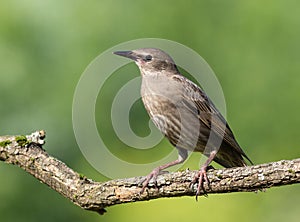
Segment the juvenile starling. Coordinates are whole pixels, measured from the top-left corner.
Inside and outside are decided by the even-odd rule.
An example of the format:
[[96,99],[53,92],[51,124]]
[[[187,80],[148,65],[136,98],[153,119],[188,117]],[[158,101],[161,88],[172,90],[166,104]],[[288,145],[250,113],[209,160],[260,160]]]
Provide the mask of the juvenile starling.
[[155,125],[178,151],[178,159],[158,167],[151,172],[143,183],[141,194],[152,178],[155,182],[160,171],[185,161],[188,155],[188,151],[195,151],[200,152],[209,157],[195,176],[193,183],[198,182],[196,197],[199,195],[204,182],[209,183],[206,173],[208,166],[213,160],[226,168],[235,167],[246,166],[245,158],[252,164],[251,160],[245,154],[237,142],[229,126],[224,118],[202,89],[186,78],[182,76],[172,58],[162,50],[153,48],[144,48],[130,51],[118,51],[113,53],[134,60],[140,70],[142,77],[141,94],[144,105],[151,119]]

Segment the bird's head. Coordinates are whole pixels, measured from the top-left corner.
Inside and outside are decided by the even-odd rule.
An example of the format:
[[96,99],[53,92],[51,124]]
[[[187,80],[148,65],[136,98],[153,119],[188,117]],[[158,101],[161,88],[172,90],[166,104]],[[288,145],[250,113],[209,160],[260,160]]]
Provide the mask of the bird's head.
[[143,75],[144,75],[166,71],[168,71],[171,73],[177,73],[178,71],[174,61],[173,60],[168,54],[163,51],[159,49],[153,48],[143,48],[139,49],[130,51],[118,51],[114,52],[114,54],[128,58],[134,60]]

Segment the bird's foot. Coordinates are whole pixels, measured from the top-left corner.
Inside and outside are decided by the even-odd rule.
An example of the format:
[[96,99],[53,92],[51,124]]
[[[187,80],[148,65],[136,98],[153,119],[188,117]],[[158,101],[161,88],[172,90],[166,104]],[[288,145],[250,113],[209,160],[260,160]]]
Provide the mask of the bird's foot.
[[195,176],[192,182],[191,181],[191,185],[192,185],[198,182],[198,184],[196,194],[196,200],[198,200],[198,196],[200,195],[201,188],[204,193],[204,195],[206,195],[205,192],[203,185],[204,181],[205,182],[209,185],[210,183],[206,174],[207,170],[208,167],[206,166],[202,166],[198,172]]
[[154,184],[154,185],[157,189],[157,177],[161,172],[160,168],[158,167],[159,168],[155,168],[151,173],[147,175],[146,179],[144,180],[142,184],[142,188],[140,192],[141,195],[143,193],[145,189],[148,185],[151,179],[153,180]]

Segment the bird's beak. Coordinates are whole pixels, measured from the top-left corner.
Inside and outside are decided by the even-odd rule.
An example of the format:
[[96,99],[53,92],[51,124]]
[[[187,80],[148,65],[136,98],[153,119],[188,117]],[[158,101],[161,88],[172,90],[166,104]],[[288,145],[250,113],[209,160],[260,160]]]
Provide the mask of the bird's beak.
[[135,61],[139,58],[138,57],[134,52],[130,51],[117,51],[112,53],[114,53],[114,54],[125,57],[131,59]]

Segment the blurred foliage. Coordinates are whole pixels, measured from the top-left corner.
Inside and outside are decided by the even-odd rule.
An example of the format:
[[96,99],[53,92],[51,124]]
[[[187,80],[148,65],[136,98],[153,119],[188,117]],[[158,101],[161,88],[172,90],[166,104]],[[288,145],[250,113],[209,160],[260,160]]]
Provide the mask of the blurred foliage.
[[[0,135],[11,134],[25,134],[37,129],[45,129],[47,133],[46,150],[63,161],[76,170],[96,180],[103,181],[107,179],[94,170],[83,157],[75,141],[72,126],[72,103],[74,90],[79,79],[86,66],[100,53],[117,44],[134,39],[152,37],[169,39],[183,44],[193,49],[206,59],[215,72],[223,88],[227,103],[228,120],[240,144],[255,163],[297,158],[299,154],[300,137],[298,127],[300,123],[299,113],[300,105],[300,65],[299,61],[300,43],[300,2],[294,0],[280,1],[239,1],[235,0],[189,1],[135,1],[105,0],[71,1],[3,0],[0,4],[0,94],[1,98],[0,121]],[[0,162],[1,190],[0,213],[2,221],[92,221],[190,221],[194,220],[233,221],[299,221],[299,201],[300,189],[298,185],[272,189],[264,193],[243,193],[220,195],[211,195],[198,201],[188,197],[156,200],[147,202],[115,206],[108,209],[108,213],[101,217],[94,213],[85,212],[19,169]],[[138,75],[138,70],[132,63],[130,67],[125,67],[112,76],[100,94],[104,94],[105,100],[98,99],[96,108],[102,107],[97,118],[99,131],[103,130],[105,141],[110,141],[113,146],[112,152],[119,154],[122,158],[138,163],[141,157],[144,161],[151,161],[167,153],[172,149],[165,140],[160,145],[144,153],[132,150],[116,138],[110,126],[102,126],[100,122],[109,116],[111,101],[117,90],[124,82]],[[145,126],[148,118],[139,100],[133,107],[134,114],[130,117],[137,134],[146,135],[149,129],[139,124],[140,118]],[[200,155],[194,154],[183,167],[197,168]]]

